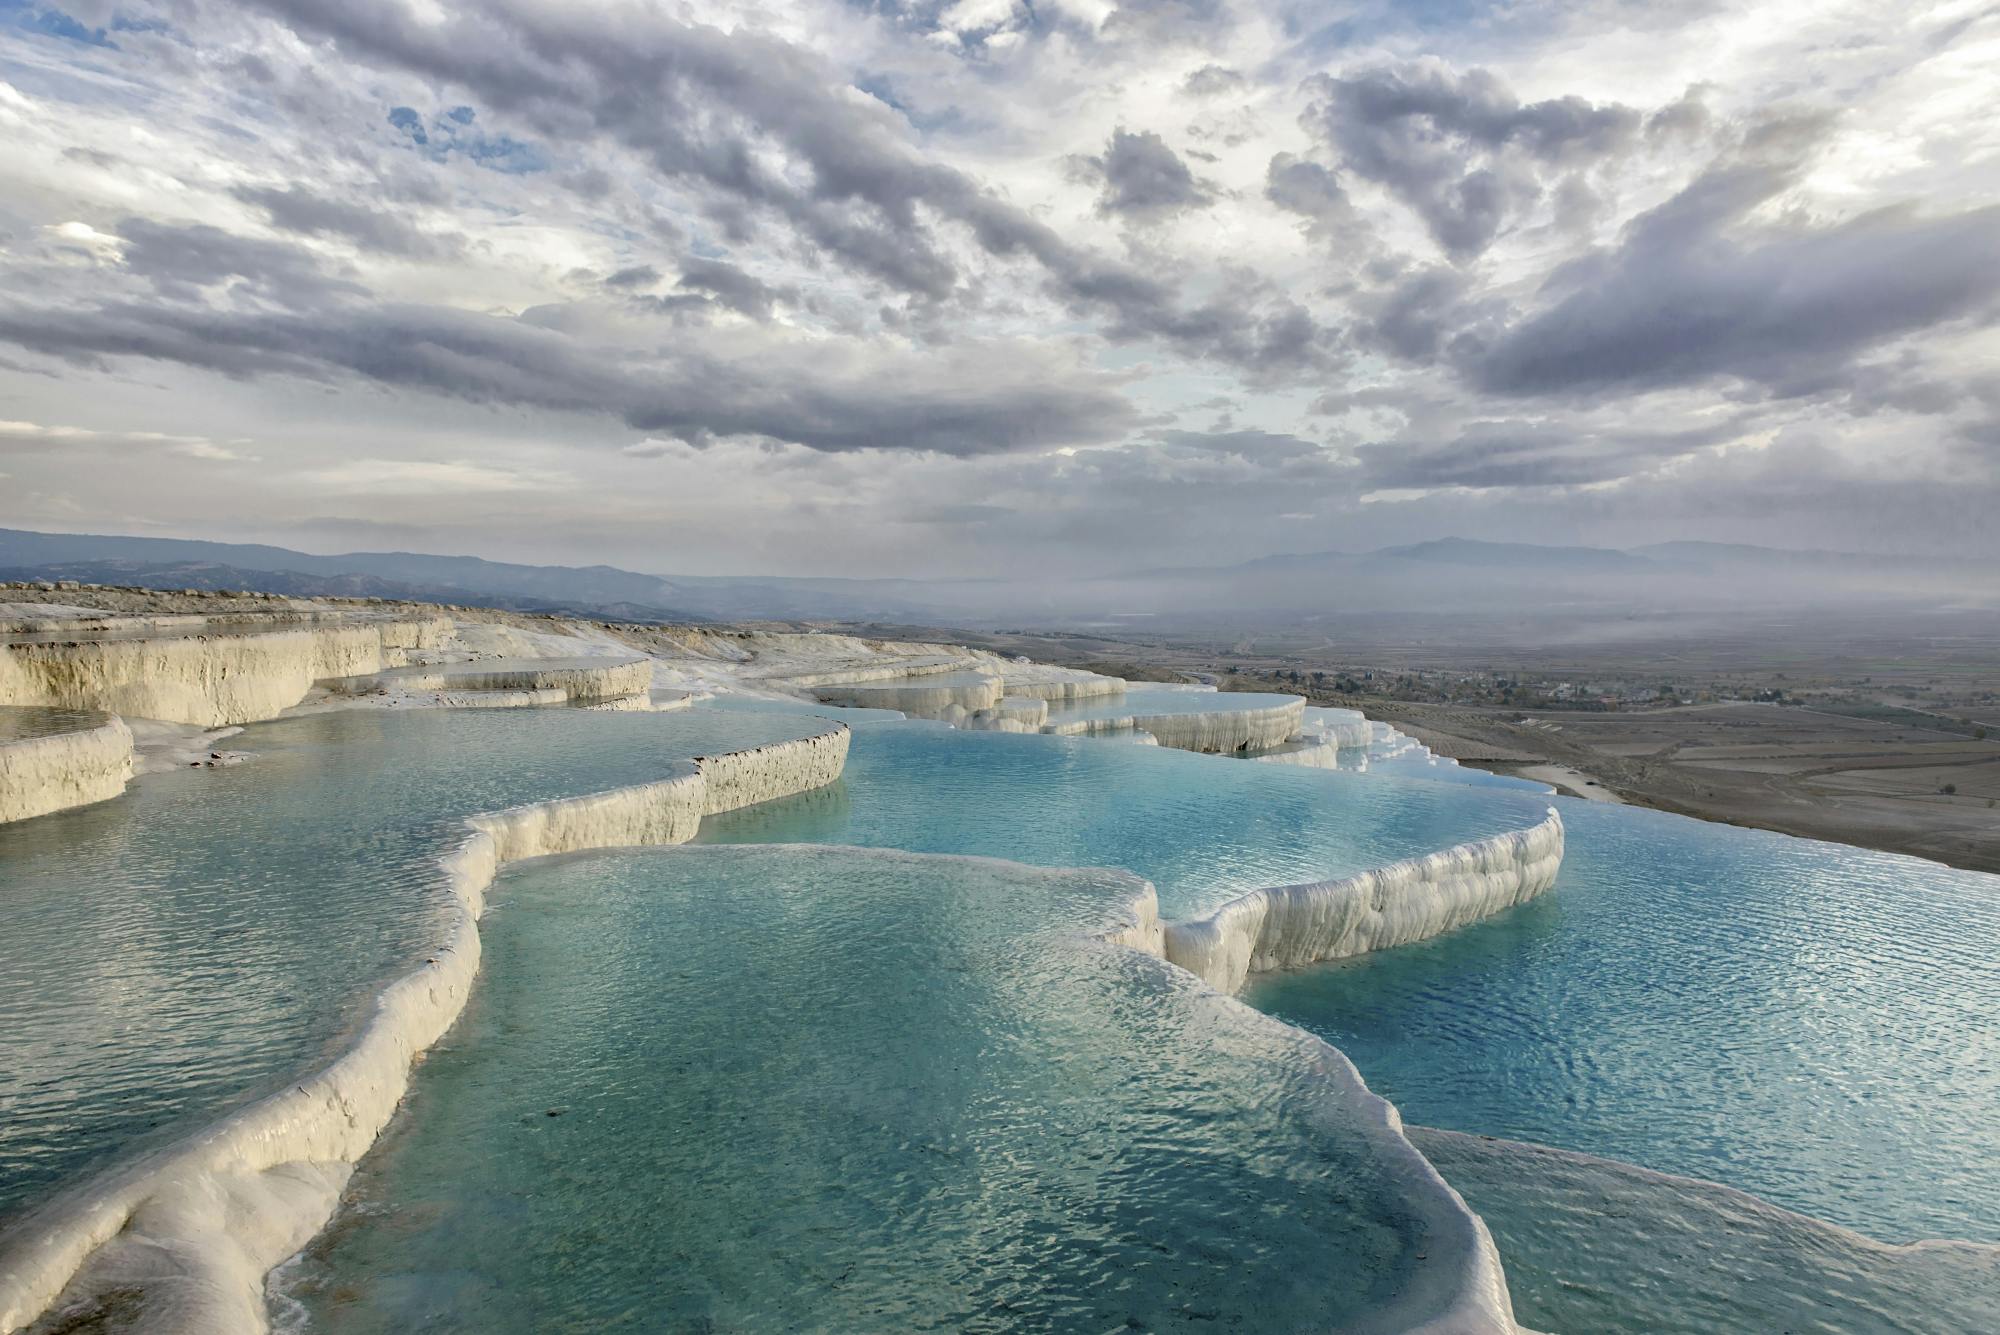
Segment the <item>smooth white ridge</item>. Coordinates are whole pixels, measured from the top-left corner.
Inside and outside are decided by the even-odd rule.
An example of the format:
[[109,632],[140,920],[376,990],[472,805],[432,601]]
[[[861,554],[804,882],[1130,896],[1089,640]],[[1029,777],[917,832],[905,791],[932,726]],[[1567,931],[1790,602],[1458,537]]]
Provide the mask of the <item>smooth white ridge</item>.
[[107,800],[122,793],[134,770],[134,737],[122,719],[112,714],[76,730],[0,742],[0,824]]
[[1297,967],[1426,939],[1534,898],[1554,884],[1565,848],[1562,817],[1551,807],[1545,820],[1528,829],[1506,833],[1331,881],[1255,890],[1200,918],[1166,924],[1166,957],[1226,994],[1238,991],[1250,973]]
[[477,924],[487,888],[505,862],[593,848],[686,842],[703,816],[806,790],[839,777],[851,738],[844,723],[808,738],[674,764],[671,776],[658,782],[522,806],[469,819],[465,841],[442,861],[457,909],[443,943],[422,966],[389,985],[355,1043],[326,1068],[170,1148],[94,1180],[29,1213],[0,1237],[0,1332],[15,1331],[58,1303],[67,1308],[119,1290],[141,1293],[143,1329],[175,1335],[229,1335],[266,1329],[264,1275],[302,1247],[330,1218],[351,1168],[385,1126],[405,1091],[413,1061],[453,1025],[467,998],[481,959]]

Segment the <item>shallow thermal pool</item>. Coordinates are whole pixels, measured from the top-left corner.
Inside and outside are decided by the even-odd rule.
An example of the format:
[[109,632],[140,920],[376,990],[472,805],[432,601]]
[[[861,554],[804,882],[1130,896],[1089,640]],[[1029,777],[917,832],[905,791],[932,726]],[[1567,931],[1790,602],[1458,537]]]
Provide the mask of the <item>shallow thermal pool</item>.
[[96,727],[106,722],[109,716],[103,712],[32,706],[0,706],[0,742],[20,741],[64,734]]
[[349,710],[250,726],[229,743],[256,756],[243,766],[148,775],[117,800],[0,827],[0,1208],[0,1220],[120,1155],[205,1122],[289,1076],[334,1046],[382,984],[428,947],[443,895],[435,857],[460,837],[466,814],[665,777],[682,757],[810,734],[828,724],[802,715],[694,710],[654,714],[553,709],[478,712]]
[[1648,1172],[1629,1164],[1514,1142],[1415,1127],[1410,1137],[1486,1222],[1501,1251],[1517,1320],[1532,1330],[1587,1335],[1989,1335],[2000,1307],[2000,1249],[1988,1244],[1942,1241],[1892,1247],[1826,1222],[1783,1211],[1753,1196],[1709,1182]]
[[1129,869],[1154,882],[1165,918],[1194,916],[1253,889],[1327,879],[1539,822],[1548,803],[1536,794],[1475,791],[1453,785],[1384,781],[1365,776],[1239,761],[1086,738],[953,731],[938,724],[856,722],[844,779],[824,791],[708,819],[697,841],[838,843],[1007,858],[1040,866],[1108,866]]
[[500,877],[484,929],[487,969],[466,1019],[419,1070],[409,1109],[351,1183],[343,1217],[284,1278],[316,1331],[775,1330],[1204,1330],[1405,1329],[1434,1314],[1461,1239],[1424,1166],[1378,1123],[1344,1062],[1321,1043],[1223,999],[1156,959],[1079,939],[1120,922],[1141,885],[1132,878],[868,850],[710,847],[593,854],[519,865]]
[[1568,852],[1556,890],[1538,901],[1446,937],[1312,970],[1253,979],[1245,1000],[1333,1041],[1411,1121],[1563,1147],[1742,1188],[1779,1205],[1892,1242],[1944,1237],[2000,1242],[2000,913],[2000,879],[1924,861],[1617,806],[1564,802]]

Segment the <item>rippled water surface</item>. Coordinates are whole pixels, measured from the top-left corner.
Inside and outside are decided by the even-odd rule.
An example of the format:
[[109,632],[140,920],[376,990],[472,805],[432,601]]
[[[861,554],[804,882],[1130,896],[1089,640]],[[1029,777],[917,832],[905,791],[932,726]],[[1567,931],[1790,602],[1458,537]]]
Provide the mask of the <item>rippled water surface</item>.
[[1491,792],[1209,757],[1169,749],[1121,745],[1102,739],[959,732],[923,723],[857,724],[844,781],[822,793],[712,818],[702,828],[703,842],[822,842],[1001,857],[1042,866],[1114,866],[1134,871],[1156,883],[1164,916],[1181,917],[1204,911],[1252,889],[1328,878],[1538,822],[1547,804],[1532,794]]
[[466,1020],[421,1067],[407,1115],[358,1173],[342,1218],[291,1277],[316,1329],[336,1332],[620,1330],[1326,1330],[1372,1312],[1398,1330],[1431,1313],[1424,1258],[1446,1252],[1409,1211],[1404,1171],[1354,1115],[1354,1095],[1324,1046],[1219,998],[1155,959],[1078,942],[1130,898],[1132,879],[868,851],[761,847],[669,849],[523,863],[502,875],[484,931],[487,970]]
[[101,712],[30,706],[0,706],[0,742],[14,741],[45,737],[97,727],[105,722],[110,716]]
[[1569,827],[1566,862],[1555,890],[1534,903],[1449,936],[1348,962],[1254,981],[1247,1001],[1328,1037],[1412,1121],[1558,1146],[1739,1187],[1780,1205],[1890,1241],[1935,1238],[2000,1239],[2000,878],[1897,856],[1715,825],[1632,808],[1570,802],[1561,807]]
[[569,710],[340,712],[251,726],[229,744],[256,754],[248,765],[147,776],[118,800],[0,827],[0,1218],[121,1153],[200,1123],[298,1070],[337,1039],[382,982],[423,950],[442,900],[434,856],[459,837],[462,816],[515,803],[663,778],[679,757],[813,732],[822,720],[701,709],[654,715]]
[[1503,1256],[1517,1320],[1531,1329],[1575,1335],[1933,1335],[1990,1335],[2000,1308],[2000,1246],[1960,1242],[1889,1246],[1828,1223],[1783,1211],[1748,1195],[1706,1182],[1656,1174],[1614,1161],[1482,1137],[1416,1127],[1411,1138],[1489,1225]]

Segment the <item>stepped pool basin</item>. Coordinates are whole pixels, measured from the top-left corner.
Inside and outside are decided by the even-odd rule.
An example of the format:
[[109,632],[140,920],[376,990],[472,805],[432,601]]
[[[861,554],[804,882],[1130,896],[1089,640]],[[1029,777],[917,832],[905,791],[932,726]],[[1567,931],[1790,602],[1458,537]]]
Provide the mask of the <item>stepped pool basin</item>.
[[341,711],[249,726],[229,745],[256,753],[249,765],[152,775],[115,801],[0,827],[0,1167],[0,1221],[116,1158],[176,1136],[258,1096],[338,1046],[382,985],[433,944],[446,898],[437,856],[463,836],[463,816],[532,800],[660,779],[685,757],[807,735],[828,725],[809,715],[692,710],[640,715],[556,709],[501,711]]
[[[693,848],[572,855],[515,866],[500,877],[472,1008],[419,1072],[408,1108],[357,1172],[338,1221],[284,1276],[281,1316],[315,1330],[649,1328],[1403,1329],[1480,1291],[1475,1329],[1498,1321],[1483,1235],[1322,1036],[1420,1127],[1411,1137],[1493,1225],[1525,1325],[1566,1332],[1979,1331],[2000,1302],[2000,1248],[1885,1244],[1938,1236],[2000,1241],[2000,1076],[1994,1058],[2000,882],[1932,864],[1611,806],[1565,802],[1569,852],[1556,892],[1451,935],[1342,963],[1252,978],[1240,1006],[1158,960],[1084,939],[1129,923],[1154,882],[1161,917],[1196,918],[1249,891],[1338,877],[1537,824],[1547,788],[1430,759],[1384,731],[1329,770],[1229,760],[1102,737],[965,732],[872,711],[728,695],[673,712],[347,710],[252,726],[232,742],[252,764],[150,776],[120,799],[0,829],[0,1226],[69,1184],[270,1092],[347,1043],[379,988],[429,950],[454,906],[439,864],[473,812],[663,779],[690,758],[852,727],[844,779],[799,796],[706,817]],[[1267,707],[1275,697],[1137,687],[1121,698],[1052,706],[1051,719]]]
[[1556,893],[1449,936],[1329,966],[1254,979],[1245,1000],[1330,1040],[1413,1122],[1540,1143],[1731,1185],[1787,1208],[1891,1242],[1950,1237],[2000,1243],[2000,971],[2000,903],[1994,878],[1905,857],[1717,825],[1629,807],[1568,802],[1568,851]]
[[1253,889],[1326,879],[1535,824],[1544,816],[1546,801],[1531,793],[1475,792],[1449,785],[1377,781],[1367,776],[1220,760],[1170,749],[1119,745],[1103,739],[959,732],[934,724],[857,722],[844,779],[819,793],[706,821],[699,842],[836,843],[1005,858],[1044,867],[1107,866],[1129,869],[1155,883],[1164,918],[1194,917]]
[[1332,1049],[1212,992],[1162,961],[1083,937],[1129,927],[1145,886],[1125,873],[1056,871],[873,850],[765,846],[686,848],[544,860],[509,870],[495,887],[487,979],[461,1027],[423,1067],[409,1109],[351,1183],[347,1215],[285,1277],[290,1295],[322,1331],[629,1329],[1012,1330],[1407,1329],[1445,1314],[1457,1291],[1468,1224]]

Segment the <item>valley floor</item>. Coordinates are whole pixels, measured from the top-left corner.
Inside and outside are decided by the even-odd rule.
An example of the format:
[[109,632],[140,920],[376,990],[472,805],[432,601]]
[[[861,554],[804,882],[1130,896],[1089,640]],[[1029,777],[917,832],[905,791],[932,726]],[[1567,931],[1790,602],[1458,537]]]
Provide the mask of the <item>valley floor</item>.
[[[1627,712],[1567,713],[1514,722],[1513,711],[1373,698],[1328,702],[1363,705],[1367,712],[1465,764],[1535,778],[1589,798],[1605,793],[1624,801],[1706,819],[1917,856],[1972,870],[2000,872],[2000,741],[1934,733],[1792,707],[1744,703]],[[1549,772],[1557,767],[1575,772],[1574,779]]]

